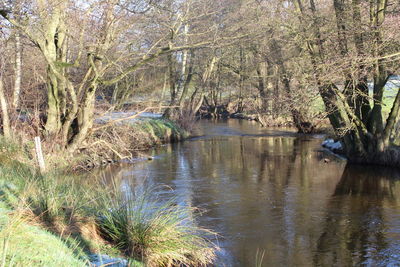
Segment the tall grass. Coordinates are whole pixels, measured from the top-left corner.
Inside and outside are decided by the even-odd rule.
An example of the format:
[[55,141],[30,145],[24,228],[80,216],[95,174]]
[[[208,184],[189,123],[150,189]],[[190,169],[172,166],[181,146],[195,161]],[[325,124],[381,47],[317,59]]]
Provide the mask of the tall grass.
[[[47,229],[67,241],[73,236],[78,238],[82,242],[79,246],[95,252],[109,244],[115,247],[124,255],[133,259],[142,261],[149,266],[161,266],[184,265],[196,266],[209,264],[214,260],[216,247],[207,238],[213,233],[196,225],[196,209],[175,205],[173,201],[163,201],[156,197],[153,190],[139,190],[134,194],[128,193],[114,184],[110,186],[99,181],[76,176],[71,176],[54,173],[43,175],[38,174],[23,165],[16,165],[11,167],[0,167],[0,204],[25,216],[38,225]],[[29,238],[26,243],[33,242]],[[20,249],[15,253],[23,253]],[[92,223],[87,227],[87,221]],[[93,244],[93,241],[101,244]],[[70,243],[79,244],[75,241]]]
[[84,185],[79,177],[75,177],[53,174],[54,175],[37,176],[33,179],[25,186],[23,194],[20,197],[26,206],[30,207],[36,216],[42,216],[49,221],[58,219],[67,221],[74,217],[82,217],[88,215],[89,204],[94,201],[94,189]]
[[204,266],[213,262],[215,255],[216,246],[206,238],[213,233],[196,225],[195,209],[176,205],[171,201],[162,201],[155,196],[153,190],[139,190],[134,194],[128,193],[124,193],[117,189],[116,193],[112,199],[103,199],[108,203],[107,208],[103,210],[99,225],[105,238],[110,241],[122,250],[125,254],[129,256],[145,262],[149,266]]
[[90,202],[93,201],[93,188],[85,185],[81,177],[74,177],[57,173],[53,173],[42,175],[32,171],[24,166],[12,165],[13,166],[0,168],[0,200],[7,204],[9,208],[16,210],[23,209],[29,209],[35,215],[41,217],[47,221],[58,219],[67,220],[70,216],[80,215],[82,216],[87,215],[87,210]]
[[[17,142],[13,140],[9,140],[5,138],[2,136],[0,136],[0,162],[2,165],[7,164],[15,164],[16,159],[17,160],[21,162],[25,162],[29,161],[28,156],[22,145],[21,145]],[[29,144],[27,144],[26,147],[29,147]]]
[[54,173],[43,175],[38,174],[23,167],[19,168],[4,166],[0,168],[0,204],[14,212],[22,214],[31,223],[33,222],[42,228],[47,230],[71,245],[79,247],[83,251],[90,252],[103,252],[106,248],[101,241],[96,227],[92,209],[96,208],[95,201],[96,203],[95,195],[98,189],[83,177],[65,175]]
[[256,260],[255,266],[258,267],[262,267],[263,265],[264,258],[265,254],[265,250],[263,250],[257,249],[256,256],[255,262]]

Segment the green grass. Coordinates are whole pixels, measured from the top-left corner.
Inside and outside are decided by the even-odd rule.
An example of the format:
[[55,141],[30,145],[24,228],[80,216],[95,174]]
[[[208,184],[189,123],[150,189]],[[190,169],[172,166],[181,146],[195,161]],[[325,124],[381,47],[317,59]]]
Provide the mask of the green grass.
[[75,247],[68,246],[63,240],[44,230],[36,226],[32,226],[25,222],[25,219],[18,215],[8,215],[9,211],[1,207],[0,212],[0,254],[1,262],[0,266],[68,266],[72,267],[77,266],[87,266],[88,262],[84,258],[79,256],[79,250]]
[[20,162],[27,163],[27,162],[31,162],[31,160],[27,151],[33,148],[33,142],[29,142],[24,145],[25,146],[20,145],[17,141],[13,140],[7,140],[2,136],[0,134],[0,164],[3,165],[11,165],[20,164]]
[[385,90],[384,92],[383,99],[382,112],[384,119],[385,121],[389,115],[393,105],[395,99],[395,95],[393,91]]
[[[93,201],[93,194],[94,190],[89,190],[87,186],[82,186],[81,177],[73,177],[54,173],[50,173],[46,175],[41,175],[32,170],[27,166],[15,161],[13,164],[0,167],[0,204],[6,209],[17,215],[22,215],[21,220],[29,221],[16,225],[19,227],[13,227],[14,220],[3,219],[8,217],[3,216],[1,229],[9,229],[10,227],[16,231],[12,236],[19,238],[19,243],[15,242],[12,252],[12,258],[15,264],[23,266],[29,266],[24,264],[25,259],[21,252],[27,247],[31,246],[35,249],[36,243],[41,243],[46,244],[51,237],[55,240],[62,241],[66,251],[71,248],[70,254],[80,250],[80,255],[85,255],[84,251],[88,252],[95,249],[96,244],[90,244],[90,240],[86,240],[78,231],[74,232],[70,231],[69,227],[74,227],[77,229],[76,225],[83,225],[91,212],[90,208],[90,201]],[[55,252],[51,246],[37,250],[37,258],[44,257],[48,255],[54,256]],[[64,265],[43,265],[39,262],[33,261],[33,266],[69,266],[68,264]],[[58,250],[59,245],[53,245],[54,249]],[[41,225],[39,226],[28,225],[29,223]],[[37,240],[33,240],[35,235],[37,235]],[[42,229],[48,229],[51,233],[44,230]],[[46,248],[50,251],[45,253]],[[3,211],[0,215],[4,215]],[[22,234],[26,231],[26,235]]]
[[[151,191],[146,191],[141,195],[122,195],[119,187],[108,185],[99,180],[82,176],[73,176],[55,172],[41,175],[27,166],[16,161],[0,167],[0,243],[3,242],[3,256],[8,266],[82,266],[86,254],[94,252],[117,257],[121,255],[131,258],[132,266],[140,266],[139,260],[151,266],[163,266],[172,263],[180,263],[190,265],[205,265],[212,262],[216,248],[207,238],[210,232],[197,226],[194,209],[175,205],[171,202],[165,203],[154,197]],[[15,216],[8,216],[8,211],[12,211]]]
[[106,203],[112,206],[106,205],[106,209],[102,211],[102,214],[100,226],[104,236],[129,256],[145,262],[149,266],[169,266],[172,264],[187,266],[200,265],[206,265],[212,263],[215,257],[215,246],[205,237],[214,234],[209,231],[198,227],[195,220],[196,214],[194,209],[177,205],[170,201],[165,202],[154,198],[151,190],[143,190],[133,196],[129,194],[123,195],[118,190],[112,199],[105,199]]
[[0,200],[14,210],[23,209],[29,209],[37,216],[42,217],[47,221],[52,221],[56,219],[61,219],[66,221],[71,217],[78,214],[82,216],[88,215],[89,211],[88,208],[90,202],[93,201],[94,193],[93,188],[84,185],[83,178],[78,176],[74,177],[57,173],[49,173],[45,175],[41,175],[22,164],[16,163],[10,166],[4,166],[0,168]]

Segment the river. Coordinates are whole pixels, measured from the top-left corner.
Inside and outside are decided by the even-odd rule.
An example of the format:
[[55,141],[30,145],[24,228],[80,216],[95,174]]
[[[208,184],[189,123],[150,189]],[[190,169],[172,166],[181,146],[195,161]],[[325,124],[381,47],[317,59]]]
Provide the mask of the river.
[[346,161],[335,156],[321,147],[322,136],[298,135],[293,130],[261,128],[256,123],[231,119],[227,121],[202,121],[197,129],[198,136],[184,142],[163,146],[150,151],[155,159],[108,167],[101,175],[139,184],[168,185],[160,188],[158,193],[167,198],[174,196],[178,204],[197,207],[205,212],[199,218],[200,225],[219,233],[219,237],[214,240],[221,248],[215,266],[292,266],[351,266],[355,265],[378,266],[400,266],[400,171],[395,169],[367,166],[346,165]]

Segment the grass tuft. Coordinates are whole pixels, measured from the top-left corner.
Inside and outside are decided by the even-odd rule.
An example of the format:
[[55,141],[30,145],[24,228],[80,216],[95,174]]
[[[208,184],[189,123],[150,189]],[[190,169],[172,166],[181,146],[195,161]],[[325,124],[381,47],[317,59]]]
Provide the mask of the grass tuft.
[[112,199],[105,200],[112,205],[104,210],[99,224],[105,238],[117,246],[128,256],[145,262],[148,266],[204,266],[213,262],[215,255],[216,246],[205,237],[214,234],[196,225],[196,211],[192,208],[175,205],[172,201],[164,202],[154,198],[155,193],[150,190],[145,190],[140,193],[133,194],[118,194]]

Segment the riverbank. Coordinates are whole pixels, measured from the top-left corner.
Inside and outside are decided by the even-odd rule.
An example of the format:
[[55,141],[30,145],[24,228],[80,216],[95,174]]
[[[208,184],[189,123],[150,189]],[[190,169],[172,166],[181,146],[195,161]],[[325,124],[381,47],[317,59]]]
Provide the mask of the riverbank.
[[202,107],[197,114],[198,118],[203,119],[235,119],[251,121],[255,121],[263,127],[296,127],[299,133],[322,133],[331,134],[333,130],[328,119],[317,112],[318,115],[315,114],[305,121],[298,125],[293,121],[293,116],[289,114],[282,114],[278,116],[270,114],[262,114],[255,111],[241,112],[229,112],[226,106],[221,106],[210,110],[206,107]]
[[[61,149],[57,138],[42,136],[42,147],[46,169],[51,170],[57,169],[58,170],[68,172],[79,170],[89,170],[97,167],[130,159],[141,156],[147,150],[155,146],[167,143],[180,141],[186,138],[190,135],[190,131],[181,126],[176,122],[162,118],[146,118],[133,121],[120,121],[119,123],[101,122],[97,122],[94,126],[90,135],[73,153],[69,153],[68,150]],[[19,161],[33,168],[37,167],[35,147],[33,140],[36,135],[28,131],[20,130],[10,141],[0,137],[0,160],[9,161]]]
[[163,118],[146,118],[148,119],[138,120],[131,122],[120,123],[116,125],[100,124],[88,140],[86,145],[81,147],[78,153],[81,157],[74,165],[85,169],[89,169],[110,163],[119,162],[137,157],[143,152],[155,146],[167,143],[171,143],[181,141],[190,136],[190,132],[179,125],[179,123]]
[[[212,232],[197,226],[196,219],[198,211],[190,207],[180,207],[171,202],[160,201],[151,194],[152,188],[142,188],[141,194],[123,195],[121,181],[114,181],[110,184],[100,178],[89,178],[85,173],[78,175],[70,170],[93,168],[101,165],[133,158],[139,153],[159,144],[179,141],[188,136],[188,132],[174,122],[160,118],[153,118],[117,125],[99,124],[89,140],[75,154],[70,155],[65,152],[51,153],[50,141],[43,142],[47,172],[41,175],[37,169],[32,142],[17,142],[4,139],[0,140],[0,237],[3,241],[1,261],[8,265],[16,264],[34,266],[86,266],[121,261],[120,266],[137,266],[148,265],[153,266],[180,265],[206,265],[214,260],[216,247],[207,238]],[[37,250],[27,248],[37,248],[41,244]]]
[[84,176],[67,175],[54,171],[42,176],[23,163],[15,161],[2,162],[0,169],[0,237],[2,241],[2,261],[5,265],[40,266],[86,266],[100,257],[92,255],[109,255],[102,258],[108,260],[126,258],[129,266],[165,266],[182,264],[187,265],[205,265],[213,262],[216,247],[207,238],[211,232],[198,226],[196,222],[197,213],[195,209],[177,206],[172,202],[161,202],[152,196],[151,189],[145,188],[139,193],[132,195],[123,194],[121,181],[114,181],[110,184],[98,178],[88,179]]

